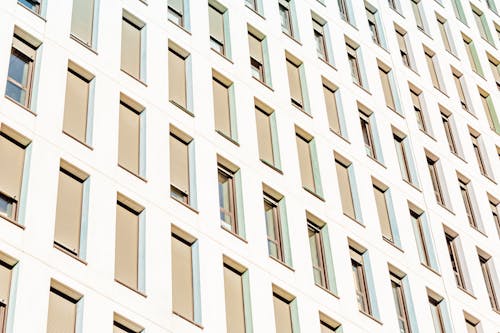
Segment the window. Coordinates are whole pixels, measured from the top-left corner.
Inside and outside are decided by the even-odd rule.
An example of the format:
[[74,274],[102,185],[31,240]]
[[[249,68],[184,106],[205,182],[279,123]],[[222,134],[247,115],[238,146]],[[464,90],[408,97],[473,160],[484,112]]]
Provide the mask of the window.
[[452,127],[451,119],[451,115],[448,115],[442,112],[441,113],[441,117],[447,141],[451,152],[455,154],[458,154],[457,145],[456,147],[454,131]]
[[239,192],[237,188],[238,186],[236,177],[239,170],[233,170],[219,163],[217,167],[218,173],[218,181],[219,203],[221,226],[226,229],[235,234],[241,234],[240,225],[239,225],[237,209],[238,203],[237,201]]
[[262,108],[256,105],[255,108],[256,121],[259,156],[260,160],[269,165],[280,169],[280,164],[279,151],[278,147],[277,136],[275,125],[275,116],[274,111],[263,107]]
[[303,187],[310,192],[319,194],[321,192],[320,188],[319,179],[319,171],[317,163],[317,159],[315,150],[314,145],[314,139],[311,137],[306,138],[307,135],[303,135],[296,133],[296,140],[302,184]]
[[370,314],[372,313],[366,278],[366,276],[363,258],[363,253],[357,250],[352,247],[349,247],[350,253],[352,273],[355,287],[356,297],[358,305],[359,310],[366,313]]
[[122,21],[122,28],[121,51],[121,69],[133,77],[139,80],[144,80],[144,69],[143,63],[145,59],[143,59],[143,34],[145,30],[145,24],[129,14],[125,12]]
[[233,333],[246,333],[247,322],[252,318],[247,318],[246,313],[247,301],[245,295],[246,286],[244,277],[247,272],[246,268],[241,267],[235,268],[225,262],[223,267],[224,273],[225,306],[226,322],[227,332]]
[[351,12],[350,4],[349,1],[351,0],[337,0],[339,8],[339,12],[342,19],[346,22],[352,25],[354,25],[354,20],[353,15]]
[[448,251],[450,260],[456,283],[458,287],[463,289],[467,289],[466,286],[464,277],[462,271],[461,265],[457,248],[458,236],[452,236],[448,234],[445,234],[447,246]]
[[475,21],[481,37],[485,40],[491,43],[493,42],[491,34],[489,30],[485,15],[478,9],[473,6],[472,5],[472,10],[474,19]]
[[171,237],[172,283],[172,304],[173,312],[178,315],[191,321],[200,323],[199,300],[197,295],[199,292],[199,277],[196,275],[198,271],[198,245],[197,240],[192,237],[173,227],[173,231]]
[[144,245],[141,240],[141,226],[143,218],[142,214],[144,209],[137,204],[128,199],[118,195],[116,210],[116,225],[115,248],[115,280],[126,286],[138,291],[143,291],[143,277],[140,279],[140,268],[142,265],[140,254]]
[[338,95],[338,88],[332,88],[328,85],[323,82],[323,90],[328,120],[330,130],[337,134],[341,136],[343,135],[342,130],[338,105],[337,101]]
[[282,195],[268,188],[264,188],[263,198],[265,219],[267,235],[268,252],[270,257],[288,265],[291,265],[291,261],[288,237],[286,214],[284,198]]
[[88,175],[61,160],[61,166],[59,172],[59,179],[55,228],[54,244],[60,248],[76,256],[81,256],[81,244],[84,240],[81,239],[82,229],[86,227],[82,225],[83,219],[86,214],[84,210],[84,193],[85,183],[88,178]]
[[319,58],[326,62],[329,62],[328,49],[324,28],[325,28],[325,24],[322,24],[313,18],[312,22],[313,28],[314,37],[316,45],[316,51]]
[[94,12],[95,0],[80,0],[78,1],[73,1],[71,24],[71,35],[84,44],[91,47],[94,46],[94,21],[95,23]]
[[302,83],[303,78],[303,74],[301,68],[304,64],[294,62],[286,57],[287,70],[291,100],[292,105],[302,110],[304,110],[303,82]]
[[36,47],[29,43],[19,36],[14,35],[11,50],[6,88],[5,95],[12,100],[27,108],[30,108],[34,77],[34,71],[36,52],[37,47]]
[[483,71],[479,61],[477,51],[475,47],[474,42],[469,38],[463,35],[463,40],[466,51],[472,70],[477,73],[477,74],[482,76],[483,75]]
[[428,295],[428,299],[429,305],[434,327],[436,333],[446,333],[445,325],[443,317],[443,313],[442,306],[445,305],[440,303],[444,303],[442,298],[439,300],[435,298],[432,296]]
[[367,17],[368,25],[370,32],[372,40],[376,45],[382,46],[382,38],[381,33],[378,22],[377,16],[378,14],[376,10],[371,10],[370,8],[366,7],[366,2],[365,4],[365,9]]
[[486,0],[486,3],[489,9],[496,13],[497,11],[495,3],[495,0]]
[[297,330],[293,328],[299,323],[295,323],[293,304],[295,303],[295,297],[288,295],[281,294],[277,291],[273,291],[273,298],[274,312],[276,332],[283,333],[292,333]]
[[491,198],[489,201],[489,203],[490,207],[492,216],[499,236],[500,238],[500,226],[499,207],[498,209],[499,204],[494,202]]
[[9,303],[10,295],[12,280],[12,276],[13,270],[16,264],[15,260],[13,260],[2,255],[2,257],[0,260],[0,319],[0,332],[6,332],[6,328],[7,316],[9,309]]
[[417,248],[419,255],[421,263],[428,267],[431,267],[431,259],[428,245],[428,241],[426,235],[423,222],[423,213],[418,213],[410,208],[410,215],[416,241]]
[[209,23],[210,41],[210,45],[212,49],[221,54],[228,57],[228,51],[226,43],[226,32],[225,21],[226,9],[222,9],[216,8],[213,4],[209,4]]
[[93,125],[89,123],[91,113],[90,106],[92,102],[90,97],[94,76],[80,68],[71,61],[68,66],[66,86],[65,105],[64,111],[63,130],[65,133],[83,143],[89,142],[90,127]]
[[489,62],[491,71],[496,83],[498,91],[499,89],[500,91],[500,62],[497,60],[491,57],[488,57]]
[[407,33],[400,30],[396,29],[396,34],[402,60],[404,65],[412,69],[413,69],[413,62],[411,58],[410,51],[407,45]]
[[344,214],[355,220],[356,220],[357,214],[354,202],[353,191],[351,184],[351,179],[350,170],[352,166],[350,162],[348,163],[336,159],[336,168],[338,183],[341,199],[341,203]]
[[468,25],[467,24],[464,11],[461,2],[461,0],[453,0],[451,1],[456,18],[466,25]]
[[406,145],[406,137],[401,137],[393,133],[393,137],[396,150],[396,154],[398,159],[400,170],[403,180],[404,180],[410,183],[414,182],[410,168],[409,163],[409,157]]
[[320,314],[320,332],[323,333],[340,333],[342,330],[341,324],[334,320],[321,313]]
[[348,61],[350,66],[350,70],[352,79],[354,83],[360,86],[363,86],[363,82],[361,70],[358,57],[358,48],[360,47],[354,47],[347,43],[346,44]]
[[370,122],[371,115],[367,115],[358,109],[362,134],[365,147],[366,154],[374,159],[377,159],[377,154],[373,135]]
[[144,331],[144,328],[119,315],[115,313],[113,317],[113,333],[140,333]]
[[412,89],[410,89],[411,99],[413,104],[413,108],[415,113],[418,126],[419,129],[424,132],[428,132],[424,111],[421,104],[422,94],[421,92],[417,92]]
[[379,64],[378,68],[379,70],[379,74],[383,90],[386,106],[390,108],[391,110],[396,111],[396,104],[395,100],[394,87],[392,83],[392,70],[386,67]]
[[479,254],[479,261],[485,284],[491,306],[495,311],[499,311],[500,307],[499,301],[497,297],[497,292],[495,286],[494,278],[492,274],[495,270],[493,266],[493,262],[490,257],[486,258],[486,256]]
[[468,100],[465,91],[463,83],[463,75],[455,71],[453,71],[453,76],[455,84],[459,97],[462,109],[469,111]]
[[63,332],[67,333],[76,332],[77,328],[78,306],[83,296],[78,294],[66,287],[59,284],[52,280],[50,289],[48,310],[47,333],[54,333]]
[[187,75],[188,71],[188,63],[190,55],[186,52],[179,49],[169,48],[168,64],[169,96],[169,101],[183,110],[190,112],[188,89],[188,81],[189,79]]
[[425,23],[423,13],[421,9],[421,4],[422,4],[421,0],[411,0],[411,4],[413,13],[416,21],[417,28],[422,31],[425,32]]
[[394,243],[394,237],[391,224],[391,212],[389,209],[388,201],[390,194],[390,190],[386,187],[380,186],[373,183],[373,189],[378,216],[383,238],[392,243]]
[[437,58],[435,54],[431,51],[427,49],[424,49],[425,56],[427,64],[433,85],[435,88],[442,91],[443,89],[440,78],[438,70],[439,67],[437,62]]
[[405,296],[403,284],[403,278],[402,278],[391,272],[390,271],[390,276],[392,293],[396,308],[397,316],[400,332],[401,333],[410,333],[411,331],[409,321],[408,310],[407,308]]
[[119,108],[119,133],[118,156],[118,165],[136,175],[140,176],[144,175],[143,162],[144,148],[144,135],[142,129],[143,123],[142,119],[144,115],[143,113],[144,108],[131,100],[122,95]]
[[487,120],[489,124],[490,128],[498,134],[500,134],[500,123],[497,115],[495,109],[493,101],[490,94],[481,89],[479,91],[483,107]]
[[400,12],[399,5],[399,0],[387,0],[387,2],[390,8],[399,13]]
[[439,178],[438,165],[437,167],[438,161],[438,159],[434,160],[427,156],[427,160],[428,168],[436,200],[439,204],[444,206],[445,202]]
[[4,217],[12,221],[18,221],[19,217],[21,200],[21,190],[23,183],[23,178],[25,163],[25,152],[28,143],[24,142],[20,142],[14,138],[7,135],[2,129],[0,132],[0,155],[2,159],[2,163],[0,163],[0,216]]
[[236,140],[235,116],[234,111],[234,106],[232,101],[233,83],[214,72],[214,75],[212,79],[213,93],[214,104],[215,128],[218,133],[231,140]]
[[307,224],[308,230],[308,234],[310,250],[314,279],[315,283],[320,286],[326,289],[329,289],[325,252],[322,234],[321,230],[322,228],[311,221],[308,220]]
[[293,38],[294,36],[294,29],[292,20],[291,5],[290,1],[288,0],[279,0],[279,9],[281,26],[282,32],[288,35]]
[[192,143],[192,139],[182,135],[179,136],[171,132],[170,135],[170,176],[171,180],[170,193],[171,197],[179,201],[188,205],[191,205],[192,193],[191,195],[190,170],[191,169],[190,162],[190,151],[189,147]]
[[41,1],[43,0],[18,0],[18,3],[21,4],[30,10],[38,14],[40,14],[41,5]]
[[172,22],[182,27],[185,27],[184,0],[168,0],[168,19]]
[[448,36],[450,36],[449,28],[446,19],[443,18],[439,16],[437,16],[437,22],[442,41],[446,50],[452,54],[455,54],[454,45],[453,47],[452,39]]
[[255,34],[249,31],[248,33],[248,37],[250,53],[250,64],[252,76],[258,80],[265,83],[269,85],[270,84],[269,75],[266,63],[264,52],[264,37],[259,37]]
[[486,166],[486,161],[480,145],[480,135],[478,135],[470,133],[472,145],[481,174],[487,177],[489,177],[488,172],[488,170]]
[[259,12],[258,0],[245,0],[245,5],[256,12]]

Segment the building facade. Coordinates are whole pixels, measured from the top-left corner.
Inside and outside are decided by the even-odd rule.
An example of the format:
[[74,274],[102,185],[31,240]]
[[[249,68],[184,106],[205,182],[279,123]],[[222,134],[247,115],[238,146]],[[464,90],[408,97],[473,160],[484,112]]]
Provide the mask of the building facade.
[[0,130],[0,332],[219,332],[241,333],[379,332],[500,333],[500,51],[500,3],[496,0],[6,0],[0,2]]

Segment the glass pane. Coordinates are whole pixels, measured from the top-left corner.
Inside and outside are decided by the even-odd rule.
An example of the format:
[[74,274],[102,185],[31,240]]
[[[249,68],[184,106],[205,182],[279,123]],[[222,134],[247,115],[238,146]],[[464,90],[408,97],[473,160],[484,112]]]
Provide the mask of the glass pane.
[[380,68],[379,67],[379,72],[382,85],[385,99],[386,105],[393,110],[395,110],[395,104],[390,81],[389,76],[389,72],[386,72]]
[[263,58],[262,41],[250,33],[248,35],[249,42],[250,56],[261,64],[263,64],[264,63]]
[[120,204],[117,204],[116,209],[116,233],[115,256],[115,278],[126,285],[134,289],[138,290],[138,269],[139,231],[139,218],[137,214],[132,212]]
[[216,40],[223,45],[224,43],[224,21],[223,14],[218,11],[218,10],[211,6],[209,6],[209,20],[210,36]]
[[386,199],[386,192],[381,190],[374,186],[374,192],[378,215],[382,231],[383,237],[393,242],[393,238],[388,209]]
[[55,242],[61,245],[76,255],[78,254],[80,247],[80,232],[82,212],[83,190],[83,183],[63,170],[62,169],[59,173],[59,179],[55,231]]
[[12,52],[10,57],[8,73],[9,78],[13,80],[23,87],[27,87],[29,70],[29,64],[31,61],[25,56],[18,51],[12,48]]
[[172,50],[169,50],[168,64],[169,68],[169,99],[185,109],[187,109],[186,74],[186,66],[185,59],[180,56]]
[[16,85],[9,81],[7,81],[6,94],[8,96],[19,103],[23,105],[25,105],[26,101],[26,90]]
[[139,175],[140,149],[140,115],[121,102],[120,104],[119,127],[119,146],[118,161],[119,165],[135,174]]
[[341,131],[340,124],[338,114],[337,104],[335,92],[330,89],[323,84],[323,90],[327,113],[330,129],[336,133],[341,135]]
[[190,245],[174,236],[171,237],[172,243],[172,293],[173,311],[186,317],[192,320],[194,319],[193,288],[192,259],[192,250]]
[[258,141],[259,153],[261,159],[273,165],[274,165],[274,157],[272,137],[272,131],[270,118],[271,116],[266,114],[258,109],[257,108],[255,112],[256,116],[256,120]]
[[215,128],[222,133],[231,139],[231,130],[230,109],[229,92],[229,88],[224,85],[220,82],[214,79],[213,82],[213,95],[214,101],[215,123]]
[[122,22],[122,31],[121,54],[121,69],[134,77],[139,79],[141,76],[141,29],[133,24],[129,21],[123,17]]
[[313,170],[312,159],[310,148],[310,143],[301,137],[297,135],[296,138],[298,153],[299,163],[301,175],[302,185],[306,188],[314,192],[316,190]]
[[92,44],[93,21],[94,7],[94,0],[74,0],[73,3],[72,15],[71,28],[71,34],[77,37],[88,45]]
[[52,289],[49,296],[49,305],[48,318],[47,333],[70,333],[75,332],[76,321],[76,317],[77,311],[75,303],[66,298],[61,296],[59,292],[55,293]]
[[181,191],[187,195],[189,192],[189,171],[188,150],[188,146],[177,138],[170,135],[170,170],[171,184]]
[[12,272],[12,270],[4,265],[1,261],[0,263],[0,303],[4,302],[8,303],[9,299],[11,282]]
[[24,149],[4,136],[0,135],[0,154],[2,161],[0,164],[0,191],[7,195],[8,197],[13,198],[17,201],[20,199],[21,184],[22,180],[24,163]]
[[345,214],[354,219],[356,218],[355,214],[351,188],[350,179],[348,168],[344,166],[337,161],[336,162],[336,168],[341,199],[344,214]]
[[273,299],[276,330],[276,332],[283,333],[293,333],[292,324],[292,319],[290,309],[290,304],[275,295],[274,295]]
[[67,77],[65,103],[63,129],[66,132],[82,142],[86,142],[87,122],[87,117],[89,97],[89,83],[80,76],[71,70],[68,70]]
[[242,276],[228,267],[224,265],[224,276],[226,319],[227,332],[236,333],[245,333],[245,317],[244,306],[243,291]]
[[299,66],[292,63],[287,59],[287,70],[289,83],[289,87],[292,100],[296,106],[303,107],[303,100]]

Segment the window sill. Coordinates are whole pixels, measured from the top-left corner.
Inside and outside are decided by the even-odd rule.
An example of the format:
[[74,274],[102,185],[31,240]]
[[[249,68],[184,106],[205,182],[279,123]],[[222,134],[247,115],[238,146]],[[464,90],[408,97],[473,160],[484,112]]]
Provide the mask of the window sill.
[[360,83],[357,83],[353,81],[353,84],[358,87],[365,92],[371,96],[372,95],[371,92]]
[[331,63],[330,62],[323,59],[319,57],[317,58],[319,59],[321,63],[323,63],[332,69],[336,71],[337,71],[337,68]]
[[298,105],[292,102],[291,103],[291,104],[295,109],[300,111],[304,114],[311,118],[311,119],[313,118],[312,114],[308,113],[303,105],[301,106]]
[[430,266],[425,264],[421,262],[420,263],[421,265],[427,269],[440,277],[441,277],[441,274],[436,270]]
[[134,288],[129,286],[115,278],[114,281],[120,285],[132,291],[145,298],[147,298],[147,295],[145,293]]
[[375,158],[369,155],[367,155],[368,158],[376,163],[385,169],[387,169],[387,167],[381,162]]
[[211,48],[212,51],[220,56],[224,59],[231,63],[232,64],[234,64],[234,62],[224,54],[220,52],[213,48]]
[[41,14],[34,11],[30,9],[21,3],[19,2],[17,2],[20,6],[30,12],[37,17],[45,22],[47,21],[46,18],[41,15]]
[[91,150],[93,150],[93,147],[84,142],[83,142],[67,132],[63,130],[62,133],[79,143],[86,147],[87,148]]
[[225,231],[231,235],[235,237],[245,243],[248,244],[248,241],[240,235],[226,228],[221,225],[221,229]]
[[260,11],[253,9],[255,8],[252,8],[247,5],[244,6],[250,10],[250,11],[254,13],[258,16],[264,20],[267,19],[260,13],[258,12]]
[[142,79],[138,78],[124,70],[125,69],[120,69],[122,73],[126,74],[129,77],[133,79],[137,82],[146,87],[147,87],[146,81],[145,83]]
[[188,322],[193,325],[197,326],[198,328],[202,329],[204,328],[201,324],[197,323],[190,319],[174,311],[172,311],[173,314],[178,317]]
[[181,201],[171,196],[170,197],[171,199],[185,207],[197,214],[199,214],[199,211],[193,207],[188,204]]
[[474,299],[478,299],[477,298],[476,296],[472,294],[472,292],[466,289],[459,286],[457,286],[457,288],[466,294]]
[[430,133],[419,128],[420,132],[424,134],[431,139],[436,142],[438,141],[430,134]]
[[325,200],[320,194],[316,193],[309,189],[303,186],[303,188],[304,190],[312,195],[317,198],[324,202],[325,202]]
[[464,159],[465,158],[461,156],[456,152],[451,152],[452,154],[453,155],[459,159],[463,162],[467,164],[469,163]]
[[488,236],[484,231],[479,229],[478,227],[475,227],[469,224],[471,228],[479,233],[485,237],[488,238]]
[[183,31],[190,35],[192,35],[192,33],[183,26],[180,25],[169,19],[168,18],[168,22],[172,23],[175,26],[179,28]]
[[357,31],[359,31],[359,29],[349,21],[350,20],[345,19],[341,16],[340,18],[342,22],[343,22]]
[[496,181],[489,175],[485,174],[482,174],[482,176],[483,176],[494,184],[497,185],[498,185]]
[[215,130],[216,134],[217,133],[221,136],[235,145],[239,147],[240,145],[237,141],[228,136],[219,130]]
[[118,163],[118,167],[123,170],[127,172],[127,173],[132,175],[146,183],[149,182],[145,178],[129,170],[123,166]]
[[283,171],[278,168],[270,163],[262,159],[260,159],[261,162],[275,171],[283,175]]
[[331,132],[344,141],[348,144],[351,144],[351,142],[345,137],[340,133],[337,132],[331,128],[329,128],[330,132]]
[[361,310],[359,310],[360,313],[371,319],[377,323],[381,325],[383,325],[383,324],[379,319],[375,317],[371,314],[368,313]]
[[62,246],[54,242],[53,247],[54,248],[63,253],[76,260],[81,263],[85,265],[88,265],[87,261],[79,257],[73,253],[72,253]]
[[438,206],[442,207],[444,209],[453,215],[455,215],[455,214],[450,208],[443,204],[442,203],[436,202]]
[[6,221],[11,223],[17,227],[18,227],[23,230],[27,229],[26,228],[25,226],[18,223],[17,221],[10,218],[6,216],[0,214],[0,219],[4,219]]
[[295,272],[294,268],[291,267],[291,266],[284,262],[272,256],[269,256],[269,258],[285,267],[286,268],[293,272]]
[[302,46],[302,43],[297,39],[293,36],[283,31],[282,32],[283,34],[296,43],[301,46]]
[[96,55],[98,55],[98,52],[90,45],[86,43],[74,35],[72,34],[70,34],[70,39],[71,39],[87,49],[88,50]]
[[340,299],[340,297],[332,291],[316,283],[315,284],[316,286],[322,290],[338,299]]
[[397,245],[392,241],[385,237],[382,237],[383,241],[384,241],[393,247],[398,250],[402,253],[404,253],[404,250],[400,247]]
[[350,220],[353,221],[359,225],[360,226],[364,228],[366,228],[366,227],[362,222],[357,220],[357,219],[350,216],[345,213],[342,214]]
[[419,192],[422,192],[420,188],[419,188],[414,184],[407,180],[403,179],[403,181]]
[[267,88],[273,92],[274,92],[274,89],[269,85],[265,82],[253,76],[252,77],[253,79],[260,83]]
[[194,117],[194,113],[193,112],[189,110],[177,103],[173,100],[169,100],[169,102],[177,108],[191,116]]
[[37,114],[26,106],[20,103],[9,96],[7,95],[3,96],[8,100],[10,101],[21,108],[35,116],[37,116]]

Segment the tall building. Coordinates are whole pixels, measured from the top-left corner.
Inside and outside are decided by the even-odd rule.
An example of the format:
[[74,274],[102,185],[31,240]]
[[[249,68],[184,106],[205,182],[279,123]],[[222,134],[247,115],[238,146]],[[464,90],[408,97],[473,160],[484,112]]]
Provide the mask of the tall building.
[[0,2],[0,108],[0,332],[29,333],[142,332],[153,333],[333,333],[397,332],[402,333],[500,333],[500,51],[500,0],[4,0]]

